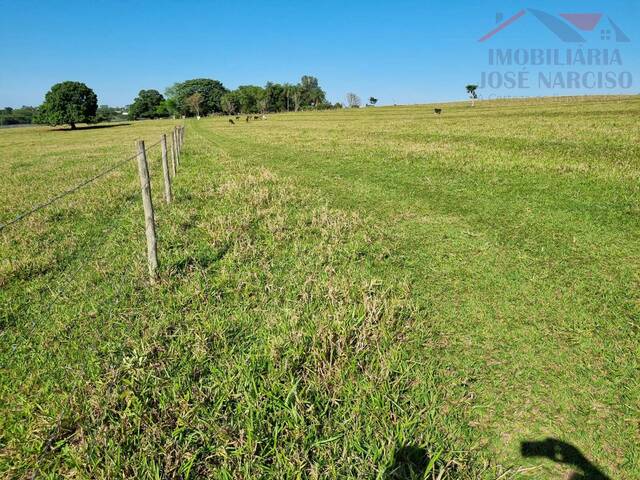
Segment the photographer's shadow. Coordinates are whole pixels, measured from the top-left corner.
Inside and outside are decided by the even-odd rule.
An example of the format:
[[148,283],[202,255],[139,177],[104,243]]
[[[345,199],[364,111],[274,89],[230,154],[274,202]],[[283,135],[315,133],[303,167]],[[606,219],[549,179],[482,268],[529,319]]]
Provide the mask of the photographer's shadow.
[[558,463],[569,465],[578,470],[569,475],[569,480],[612,480],[608,476],[586,458],[577,448],[570,444],[553,438],[548,438],[542,441],[527,441],[521,442],[521,453],[523,457],[544,457],[552,460]]
[[423,479],[426,473],[430,460],[426,449],[413,445],[406,445],[399,448],[395,451],[392,465],[387,468],[384,475],[384,480],[419,480]]

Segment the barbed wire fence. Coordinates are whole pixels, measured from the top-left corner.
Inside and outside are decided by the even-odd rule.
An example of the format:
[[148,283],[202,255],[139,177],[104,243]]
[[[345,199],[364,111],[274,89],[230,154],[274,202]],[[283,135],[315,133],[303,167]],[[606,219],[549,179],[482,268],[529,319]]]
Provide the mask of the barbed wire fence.
[[[149,151],[160,144],[161,148],[161,157],[164,197],[165,203],[170,204],[173,200],[172,184],[178,174],[185,137],[185,126],[176,126],[171,132],[171,141],[169,146],[167,139],[167,134],[162,134],[160,140],[146,147],[143,140],[137,140],[136,145],[136,153],[85,179],[76,185],[52,196],[48,199],[29,208],[0,225],[0,234],[11,228],[19,228],[20,224],[37,213],[59,203],[64,199],[96,183],[110,174],[117,171],[135,159],[137,160],[140,185],[135,189],[140,188],[145,220],[145,228],[150,284],[158,280],[157,241],[155,234],[155,215],[151,192],[148,155]],[[85,266],[87,261],[96,252],[93,244],[101,238],[106,238],[112,234],[118,226],[119,222],[113,221],[106,230],[101,230],[95,238],[91,237],[85,240],[76,250],[87,249],[87,254],[75,269],[65,272],[58,281],[55,290],[48,286],[51,296],[46,310],[50,312],[55,304],[65,292],[70,283]],[[135,193],[134,188],[130,188],[121,196],[125,204],[132,200]],[[152,252],[156,262],[152,262]]]
[[[1,226],[0,234],[10,229],[19,229],[21,223],[38,212],[59,204],[77,192],[90,190],[91,197],[104,198],[102,194],[108,192],[108,197],[105,201],[110,207],[106,215],[99,205],[82,212],[83,223],[95,219],[95,225],[78,234],[74,227],[73,234],[80,240],[74,249],[70,264],[61,267],[61,273],[53,276],[50,281],[37,282],[32,291],[25,294],[28,315],[19,315],[24,321],[17,326],[29,346],[27,353],[29,359],[39,358],[46,363],[55,364],[87,334],[81,328],[88,315],[58,314],[77,298],[84,298],[83,290],[91,289],[92,278],[109,280],[109,291],[98,299],[98,306],[92,305],[96,312],[106,308],[112,308],[114,303],[120,304],[132,282],[139,283],[140,275],[130,275],[128,269],[111,270],[108,274],[100,265],[111,265],[113,261],[113,251],[102,248],[110,243],[118,244],[119,237],[132,246],[140,237],[132,242],[130,233],[132,228],[142,231],[140,217],[129,215],[132,206],[139,202],[142,180],[138,182],[133,173],[133,169],[125,167],[134,159],[139,159],[141,151],[135,153],[73,186],[32,207]],[[168,164],[166,134],[162,135],[160,140],[144,147],[144,160],[154,172],[154,178],[163,176],[165,193],[175,179],[184,142],[184,127],[179,127],[172,132],[171,157],[171,169]],[[34,477],[53,440],[54,434],[44,438],[37,457]],[[98,181],[119,170],[127,175],[118,178],[117,187],[114,191],[112,182]],[[12,338],[9,329],[0,329],[0,341]],[[71,365],[65,365],[66,371],[82,374]],[[162,146],[160,155],[151,153],[158,145]],[[77,281],[80,275],[84,275],[80,289]],[[159,174],[158,156],[162,164],[162,175]],[[55,425],[60,424],[63,415],[59,414]],[[57,225],[62,232],[66,225]],[[65,242],[72,232],[65,234]],[[167,203],[171,203],[172,197],[166,199]]]

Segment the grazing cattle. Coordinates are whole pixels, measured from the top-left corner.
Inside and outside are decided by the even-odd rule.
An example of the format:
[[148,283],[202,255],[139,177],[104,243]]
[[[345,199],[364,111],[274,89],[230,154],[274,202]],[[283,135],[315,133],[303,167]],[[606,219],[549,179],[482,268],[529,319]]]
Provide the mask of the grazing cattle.
[[246,122],[249,122],[250,116],[246,116]]
[[255,120],[259,119],[260,117],[258,115],[254,115],[253,118]]
[[434,110],[434,114],[440,115],[442,113],[442,109],[440,108],[435,108]]
[[230,124],[234,124],[236,123],[232,120],[234,119],[228,119],[228,120]]
[[240,116],[236,116],[235,119],[238,120],[240,119]]
[[267,119],[267,116],[266,115],[262,115],[262,119],[265,120]]

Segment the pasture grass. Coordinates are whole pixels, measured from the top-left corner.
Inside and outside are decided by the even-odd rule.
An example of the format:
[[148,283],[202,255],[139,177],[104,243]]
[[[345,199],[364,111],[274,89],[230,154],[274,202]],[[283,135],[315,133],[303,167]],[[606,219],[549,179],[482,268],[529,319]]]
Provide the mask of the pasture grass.
[[[1,233],[0,298],[0,473],[7,478],[556,478],[585,468],[521,454],[522,443],[553,438],[567,443],[612,478],[636,478],[640,473],[638,343],[640,248],[640,131],[637,126],[640,103],[638,97],[593,97],[445,105],[443,116],[432,115],[432,105],[272,115],[266,120],[229,124],[225,118],[190,120],[173,205],[163,205],[158,146],[149,150],[158,228],[162,280],[156,286],[147,284],[141,205],[134,162]],[[63,132],[41,127],[0,131],[2,206],[0,222],[134,153],[135,138],[153,143],[176,123],[171,121],[147,121],[107,128]]]

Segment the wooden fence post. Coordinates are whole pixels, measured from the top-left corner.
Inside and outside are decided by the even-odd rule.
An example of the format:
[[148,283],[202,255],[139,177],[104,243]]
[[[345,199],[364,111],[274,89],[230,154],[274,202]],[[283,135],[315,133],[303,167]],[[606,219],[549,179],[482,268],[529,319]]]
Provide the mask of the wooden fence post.
[[151,194],[151,186],[146,155],[145,145],[143,140],[136,141],[137,151],[137,158],[145,220],[145,232],[146,236],[149,273],[151,283],[155,283],[157,279],[158,260],[157,257],[157,242],[155,228],[155,223],[153,206]]
[[176,168],[179,167],[180,163],[180,148],[178,132],[177,127],[173,129],[174,142],[176,146]]
[[176,172],[177,172],[179,164],[179,152],[176,135],[175,128],[172,131],[172,143],[174,147],[175,157],[175,164]]
[[177,169],[176,149],[175,144],[175,138],[172,133],[171,152],[171,164],[173,177],[177,176],[176,175]]
[[166,134],[162,134],[161,139],[162,163],[163,172],[164,186],[165,199],[166,203],[171,203],[172,199],[171,177],[170,176],[168,163],[167,152],[167,145]]
[[172,143],[173,151],[175,155],[174,159],[175,163],[175,169],[177,172],[178,162],[178,151],[176,141],[175,130],[175,126],[171,133],[172,137]]

